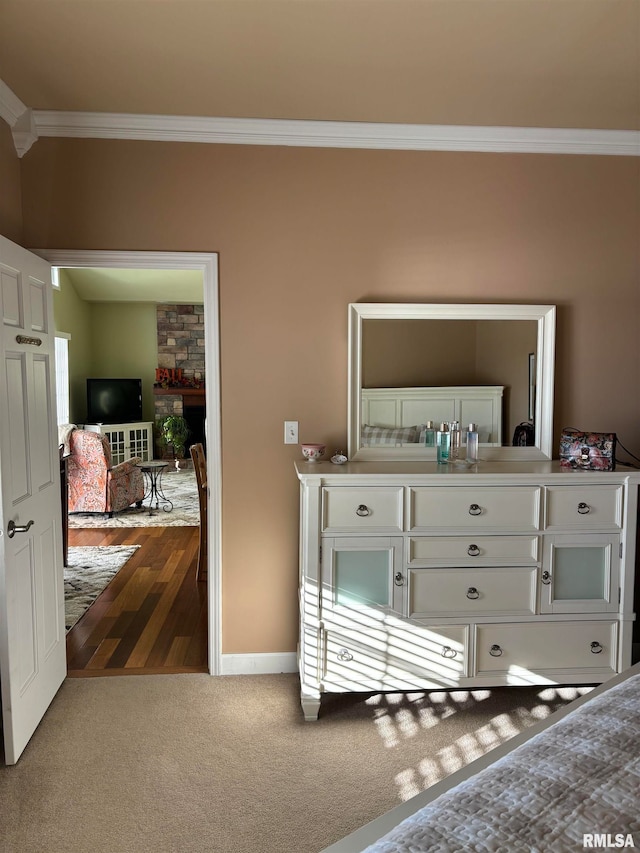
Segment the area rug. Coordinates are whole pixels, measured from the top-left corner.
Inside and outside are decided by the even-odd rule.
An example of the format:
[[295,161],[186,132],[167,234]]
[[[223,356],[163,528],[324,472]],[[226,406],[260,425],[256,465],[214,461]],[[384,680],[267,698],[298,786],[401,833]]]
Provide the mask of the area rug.
[[68,548],[68,565],[64,571],[65,617],[66,631],[71,629],[140,546],[120,546],[72,547]]
[[115,514],[111,519],[104,513],[74,513],[69,515],[69,528],[105,528],[171,526],[199,526],[199,506],[195,474],[192,469],[176,471],[170,468],[162,476],[161,487],[165,495],[173,504],[171,511],[164,511],[162,502],[157,510],[154,504],[150,509],[148,498],[140,508],[133,506]]

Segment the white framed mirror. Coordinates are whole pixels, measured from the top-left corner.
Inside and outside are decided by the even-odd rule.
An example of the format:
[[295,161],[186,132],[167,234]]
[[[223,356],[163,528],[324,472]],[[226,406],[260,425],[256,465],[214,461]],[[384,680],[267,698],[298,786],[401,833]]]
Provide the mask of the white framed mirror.
[[[556,310],[553,305],[354,303],[349,305],[348,456],[353,461],[435,461],[436,449],[425,444],[425,424],[459,420],[464,439],[469,422],[478,423],[480,460],[526,461],[552,459],[555,338]],[[530,435],[527,446],[513,446],[516,429]]]

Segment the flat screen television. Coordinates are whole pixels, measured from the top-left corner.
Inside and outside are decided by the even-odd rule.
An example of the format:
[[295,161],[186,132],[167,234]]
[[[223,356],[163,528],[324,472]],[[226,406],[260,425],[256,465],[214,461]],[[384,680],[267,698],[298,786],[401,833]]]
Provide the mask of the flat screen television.
[[122,423],[142,421],[142,380],[127,378],[110,379],[104,378],[87,378],[87,423]]

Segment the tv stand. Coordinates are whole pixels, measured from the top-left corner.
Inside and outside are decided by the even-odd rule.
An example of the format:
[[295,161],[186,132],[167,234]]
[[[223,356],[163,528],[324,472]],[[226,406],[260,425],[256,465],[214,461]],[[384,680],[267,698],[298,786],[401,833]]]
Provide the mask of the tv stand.
[[137,422],[113,424],[85,424],[84,429],[106,436],[110,442],[113,465],[119,464],[133,457],[139,457],[144,463],[153,459],[153,422]]

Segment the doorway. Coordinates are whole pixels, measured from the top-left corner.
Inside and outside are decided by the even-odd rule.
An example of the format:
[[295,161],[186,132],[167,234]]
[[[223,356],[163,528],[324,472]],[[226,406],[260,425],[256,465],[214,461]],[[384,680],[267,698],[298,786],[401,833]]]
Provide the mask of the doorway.
[[208,670],[213,676],[221,672],[221,615],[222,611],[220,595],[221,578],[221,476],[220,378],[219,333],[218,259],[217,253],[187,253],[50,250],[41,250],[36,252],[57,268],[127,269],[148,270],[196,270],[201,272],[203,282],[206,392],[204,438],[207,448],[209,500],[208,527],[208,581],[207,586]]

